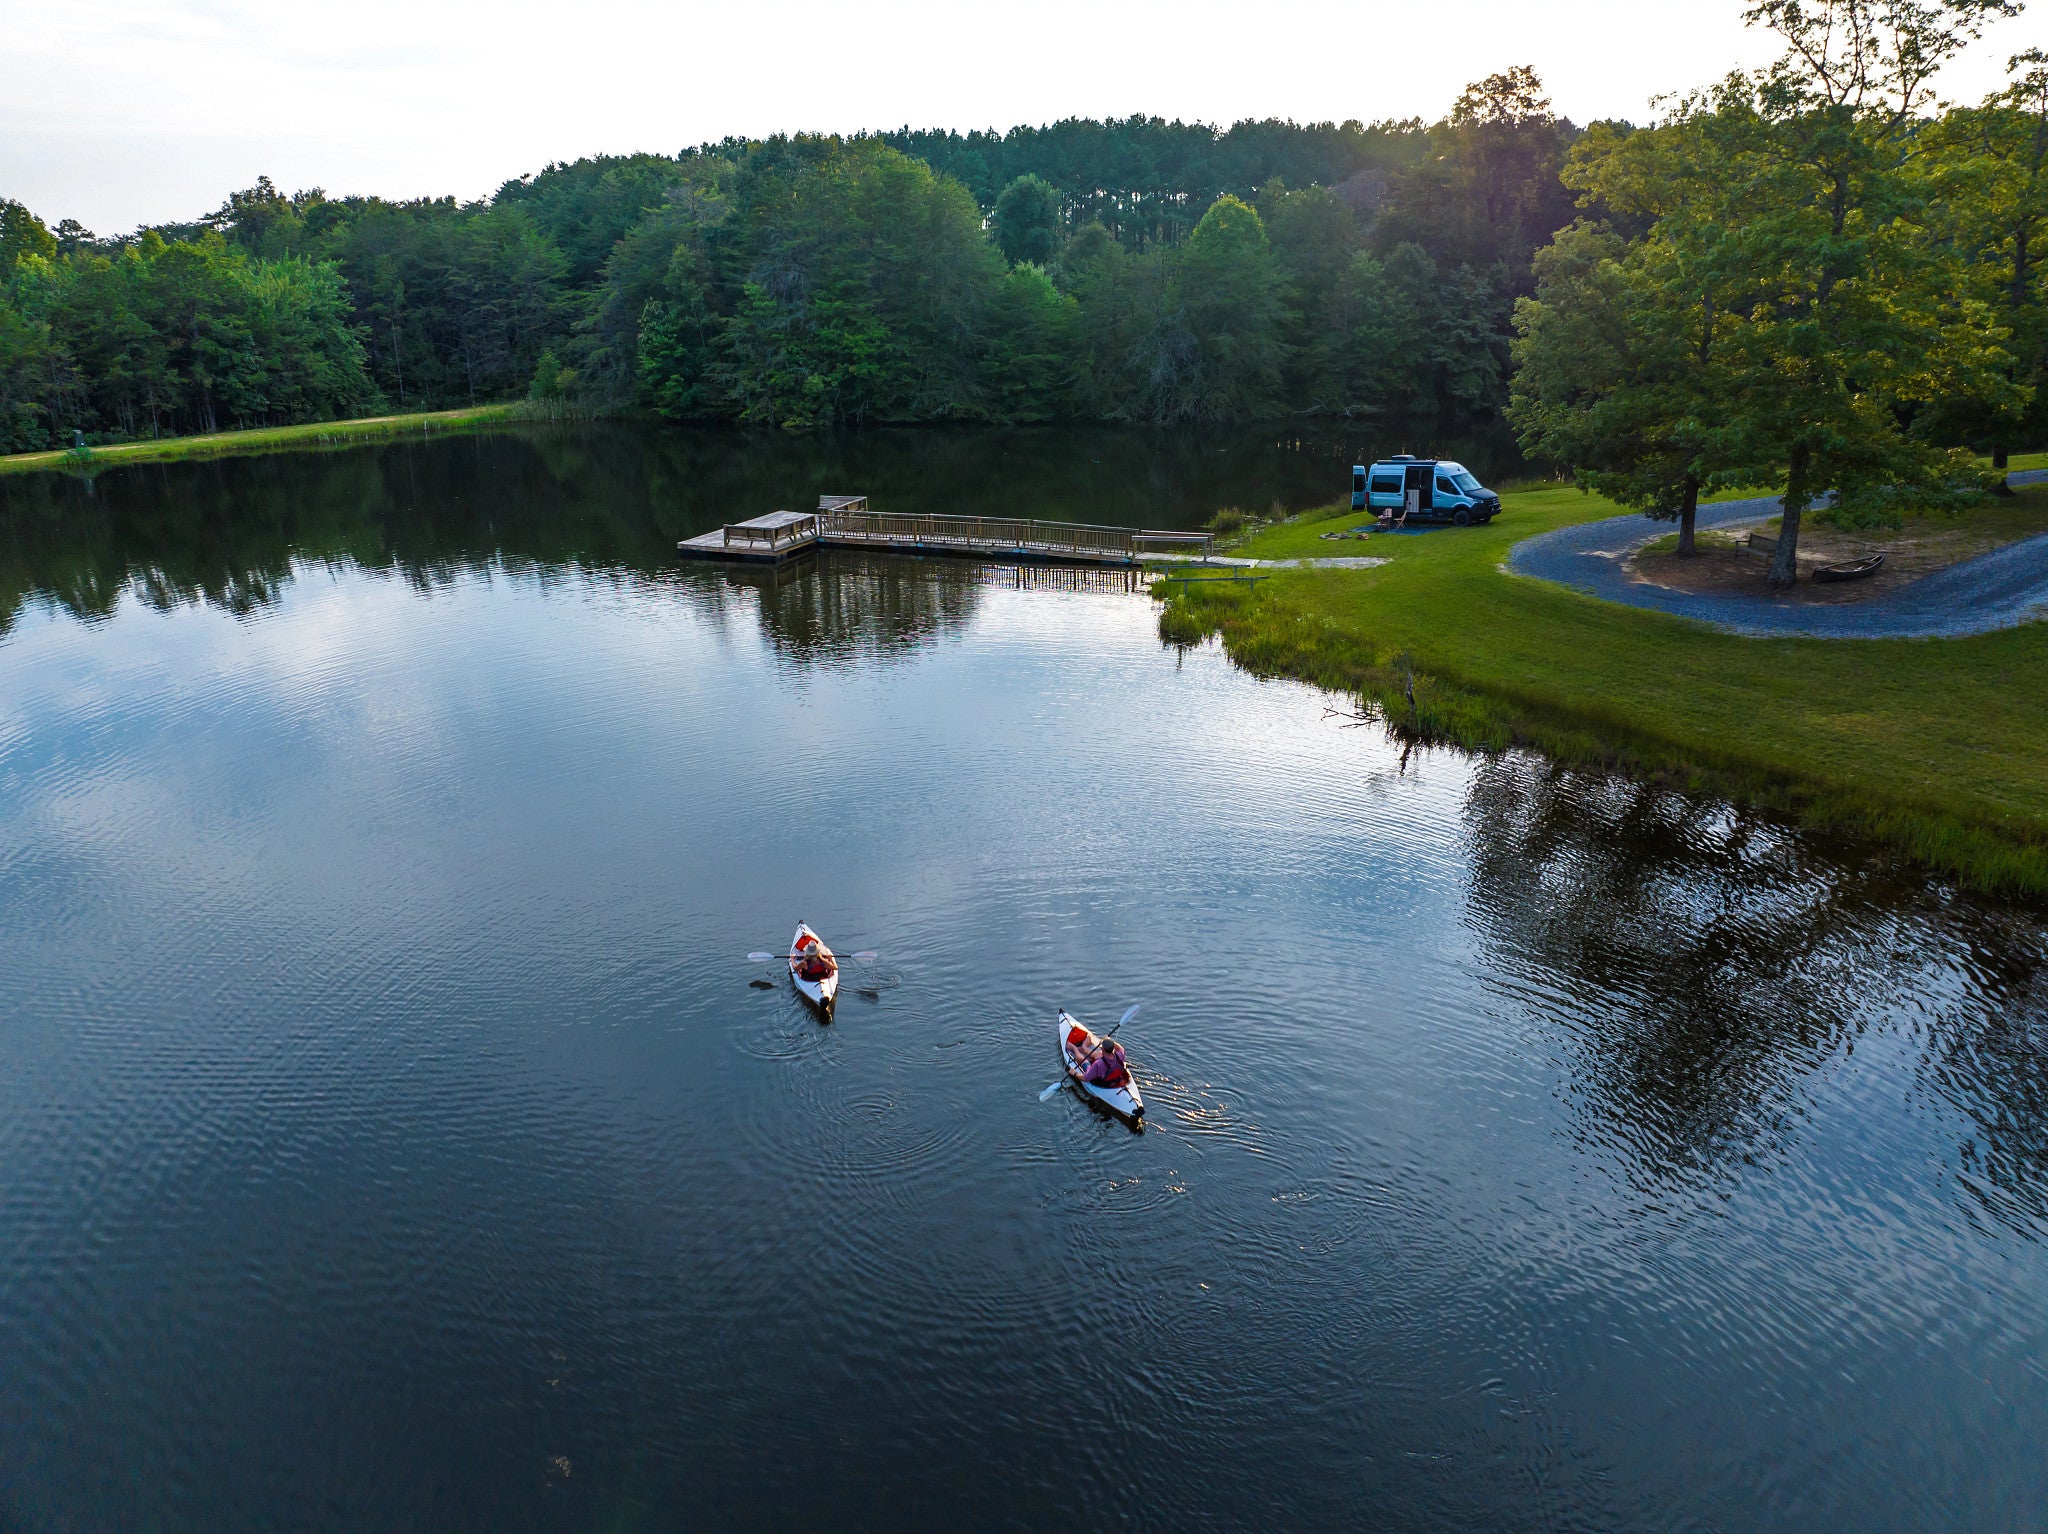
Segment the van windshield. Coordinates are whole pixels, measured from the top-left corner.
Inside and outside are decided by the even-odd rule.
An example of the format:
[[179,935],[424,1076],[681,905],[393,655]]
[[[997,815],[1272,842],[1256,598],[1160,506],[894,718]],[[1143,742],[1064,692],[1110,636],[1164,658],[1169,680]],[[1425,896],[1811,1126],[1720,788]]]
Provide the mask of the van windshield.
[[1460,468],[1452,471],[1450,477],[1459,490],[1469,494],[1477,492],[1482,488],[1479,481],[1466,470]]

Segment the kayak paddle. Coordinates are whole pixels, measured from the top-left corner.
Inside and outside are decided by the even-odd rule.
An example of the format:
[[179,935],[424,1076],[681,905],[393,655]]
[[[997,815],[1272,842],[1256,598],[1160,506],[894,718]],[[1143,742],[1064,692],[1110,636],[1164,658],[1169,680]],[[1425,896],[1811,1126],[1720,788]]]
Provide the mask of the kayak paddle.
[[[765,962],[778,958],[791,958],[802,957],[801,953],[784,955],[763,951],[754,951],[747,955],[748,961],[756,963]],[[875,950],[863,950],[848,954],[837,954],[835,958],[866,962],[879,958],[879,952]]]

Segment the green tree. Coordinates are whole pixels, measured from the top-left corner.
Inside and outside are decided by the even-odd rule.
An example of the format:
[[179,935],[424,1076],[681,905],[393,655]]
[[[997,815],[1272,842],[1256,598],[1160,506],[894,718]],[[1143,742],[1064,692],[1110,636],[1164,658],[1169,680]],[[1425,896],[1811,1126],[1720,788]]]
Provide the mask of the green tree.
[[150,231],[116,257],[95,255],[21,261],[5,291],[8,417],[19,436],[27,389],[36,391],[38,409],[52,436],[77,428],[102,437],[157,435],[325,418],[361,409],[374,398],[341,276],[334,266],[302,260],[253,261],[212,231],[196,241],[168,241]]
[[1404,241],[1419,244],[1448,270],[1462,264],[1482,272],[1499,266],[1511,292],[1527,291],[1531,253],[1574,217],[1573,197],[1558,176],[1577,129],[1555,116],[1532,67],[1518,66],[1468,86],[1445,121],[1428,130],[1425,149],[1389,176],[1384,210],[1378,222],[1375,241],[1383,252]]
[[566,260],[565,281],[572,288],[587,288],[598,278],[621,240],[690,179],[690,168],[684,162],[663,155],[639,154],[624,156],[597,156],[569,163],[550,164],[541,174],[506,182],[493,199],[493,206],[519,206],[561,250]]
[[1342,410],[1346,341],[1339,312],[1347,276],[1363,242],[1363,232],[1351,207],[1326,186],[1289,191],[1277,180],[1260,192],[1259,207],[1283,281],[1283,393],[1290,407],[1310,413]]
[[718,317],[710,307],[711,289],[718,279],[712,250],[721,245],[730,205],[720,188],[733,172],[731,161],[700,158],[688,162],[686,178],[618,240],[606,262],[601,281],[576,324],[571,349],[585,394],[601,402],[622,402],[637,394],[660,412],[681,419],[715,412],[699,389]]
[[1042,422],[1073,414],[1076,377],[1079,364],[1078,301],[1061,294],[1041,267],[1027,262],[1012,267],[994,292],[987,314],[988,347],[986,392],[992,417],[1005,421]]
[[1213,421],[1257,418],[1277,411],[1282,353],[1282,279],[1259,213],[1241,199],[1225,194],[1208,209],[1174,262],[1167,292],[1168,313],[1156,355],[1176,365],[1154,373],[1154,414],[1160,419]]
[[1405,243],[1383,260],[1368,250],[1358,253],[1347,268],[1333,315],[1333,364],[1336,408],[1345,415],[1405,414],[1414,406],[1424,385],[1417,360],[1423,351],[1427,322],[1424,306],[1435,281],[1434,264],[1420,247]]
[[1926,164],[1925,215],[1930,237],[1944,245],[1973,294],[2001,317],[2013,359],[2012,384],[1990,400],[1958,395],[1936,403],[1927,420],[1931,428],[1989,444],[1995,469],[2005,470],[2013,439],[2041,427],[2044,380],[2048,380],[2048,174],[2048,54],[2031,49],[2009,61],[2013,83],[1975,108],[1954,111],[1922,130]]
[[416,408],[515,396],[525,393],[542,349],[565,338],[577,308],[565,289],[566,258],[521,204],[459,206],[451,198],[395,204],[372,198],[319,201],[305,208],[302,246],[320,258],[336,261],[346,280],[373,379],[382,395],[404,407]]
[[[691,212],[663,222],[667,262],[640,311],[639,386],[657,407],[673,413],[725,415],[745,422],[800,427],[842,422],[977,419],[990,415],[985,364],[988,319],[1004,268],[966,188],[875,140],[775,140],[746,149]],[[651,275],[661,246],[640,250],[630,241],[635,271]]]
[[32,318],[8,298],[0,298],[0,453],[33,451],[51,445],[56,439],[56,424],[50,417],[51,406],[68,391],[64,387],[67,361],[48,322]]
[[1733,428],[1725,439],[1753,477],[1784,472],[1783,524],[1769,578],[1775,586],[1793,583],[1803,512],[1830,491],[1853,505],[1897,493],[1944,494],[1963,471],[1954,457],[1907,433],[1900,422],[1913,408],[1956,391],[1996,395],[2010,360],[2001,347],[2004,331],[1981,306],[1956,297],[1955,273],[1906,220],[1907,164],[1916,146],[1917,117],[1935,72],[1977,34],[1986,18],[2016,11],[2006,0],[1763,0],[1746,14],[1781,37],[1787,52],[1751,88],[1734,81],[1721,90],[1709,129],[1725,158],[1734,277],[1751,288],[1743,323],[1730,327],[1721,348],[1733,381]]
[[1581,486],[1656,517],[1678,520],[1680,555],[1693,554],[1697,505],[1703,489],[1721,486],[1728,455],[1718,425],[1731,383],[1717,373],[1718,337],[1753,290],[1740,274],[1741,259],[1725,249],[1724,167],[1693,106],[1661,128],[1638,130],[1598,124],[1577,143],[1565,175],[1585,205],[1642,234],[1628,241],[1611,225],[1575,224],[1535,257],[1536,294],[1517,305],[1516,375],[1509,412],[1526,454],[1572,467]]
[[39,218],[18,201],[0,199],[0,280],[4,280],[6,275],[18,259],[24,256],[54,257],[57,252],[57,240]]
[[1025,174],[1008,184],[995,202],[992,222],[998,244],[1006,260],[1013,264],[1027,262],[1040,265],[1049,262],[1058,246],[1062,212],[1060,192],[1036,174]]
[[1537,293],[1517,305],[1516,365],[1509,414],[1527,456],[1570,466],[1581,486],[1653,516],[1679,521],[1679,554],[1694,553],[1695,516],[1702,487],[1714,480],[1716,436],[1710,424],[1718,408],[1713,371],[1716,308],[1670,240],[1630,246],[1609,231],[1583,224],[1564,231],[1536,257]]
[[69,218],[60,221],[53,232],[59,255],[70,255],[85,252],[98,243],[96,236],[77,221]]
[[1336,376],[1345,413],[1429,415],[1449,420],[1483,417],[1499,405],[1507,341],[1503,300],[1494,282],[1460,265],[1446,274],[1421,246],[1404,242],[1381,259],[1368,252],[1356,256],[1346,274],[1334,327],[1343,347]]
[[304,211],[325,198],[319,191],[303,192],[290,199],[278,192],[268,176],[261,176],[250,189],[231,194],[223,206],[201,220],[201,226],[219,231],[241,250],[259,257],[278,258],[297,252],[305,239]]

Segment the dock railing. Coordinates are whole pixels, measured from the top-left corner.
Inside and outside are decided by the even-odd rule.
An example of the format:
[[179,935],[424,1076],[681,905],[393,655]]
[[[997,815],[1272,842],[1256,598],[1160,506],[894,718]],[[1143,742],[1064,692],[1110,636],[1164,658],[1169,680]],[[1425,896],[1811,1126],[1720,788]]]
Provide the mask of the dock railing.
[[1083,557],[1134,558],[1136,533],[1132,529],[1043,520],[953,515],[908,515],[825,507],[817,512],[821,533],[828,538],[890,546],[1012,550]]
[[1213,542],[1213,534],[1201,531],[1194,532],[1140,529],[1133,535],[1137,543],[1145,545],[1165,545],[1178,548],[1198,550],[1206,561]]

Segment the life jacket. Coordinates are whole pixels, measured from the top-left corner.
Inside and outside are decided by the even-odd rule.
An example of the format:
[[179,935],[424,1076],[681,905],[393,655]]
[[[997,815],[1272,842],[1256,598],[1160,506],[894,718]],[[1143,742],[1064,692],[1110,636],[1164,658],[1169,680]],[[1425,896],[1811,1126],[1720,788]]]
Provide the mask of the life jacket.
[[[1110,1043],[1092,1059],[1080,1067],[1084,1081],[1092,1085],[1107,1087],[1123,1086],[1130,1078],[1120,1054],[1114,1052],[1118,1047]],[[1087,1073],[1101,1069],[1102,1074],[1093,1077]],[[1074,1042],[1078,1050],[1081,1044],[1070,1035],[1070,1042]]]

